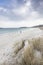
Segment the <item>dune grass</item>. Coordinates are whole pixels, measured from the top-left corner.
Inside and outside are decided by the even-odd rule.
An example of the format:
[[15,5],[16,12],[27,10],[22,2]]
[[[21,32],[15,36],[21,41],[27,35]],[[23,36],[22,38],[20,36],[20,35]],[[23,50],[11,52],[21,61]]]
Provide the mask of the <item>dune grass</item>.
[[24,48],[24,59],[26,63],[26,65],[43,65],[43,37],[37,37],[39,38],[34,38],[30,40],[28,40],[28,44],[29,44],[25,50]]
[[[21,40],[14,44],[12,48],[13,50],[13,52],[10,57],[11,57],[11,62],[9,59],[0,64],[1,65],[43,65],[43,37],[36,37],[38,38],[34,38],[26,40]],[[9,52],[9,54],[10,54],[10,53]],[[7,56],[6,55],[6,57],[7,57]],[[13,59],[13,60],[12,61],[12,59]]]

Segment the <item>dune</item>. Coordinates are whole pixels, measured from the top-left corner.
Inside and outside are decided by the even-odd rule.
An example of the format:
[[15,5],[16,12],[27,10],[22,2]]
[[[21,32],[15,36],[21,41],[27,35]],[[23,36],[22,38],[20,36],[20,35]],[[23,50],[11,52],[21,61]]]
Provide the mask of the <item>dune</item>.
[[0,65],[43,65],[43,30],[41,30],[38,28],[30,28],[32,29],[28,29],[15,33],[14,32],[12,33],[0,34]]

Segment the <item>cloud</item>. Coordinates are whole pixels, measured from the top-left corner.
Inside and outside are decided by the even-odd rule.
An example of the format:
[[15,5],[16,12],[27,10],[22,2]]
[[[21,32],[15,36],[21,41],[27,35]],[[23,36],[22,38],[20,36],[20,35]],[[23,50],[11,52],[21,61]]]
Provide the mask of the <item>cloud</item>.
[[[32,18],[35,17],[36,14],[35,13],[36,13],[36,11],[34,11],[32,10],[32,6],[31,6],[31,0],[23,0],[21,1],[21,0],[11,0],[11,2],[10,3],[9,6],[10,6],[10,8],[8,8],[7,7],[5,8],[5,7],[1,7],[1,13],[2,13],[2,15],[6,16],[6,17],[9,17],[9,19],[12,19],[12,20],[22,20],[22,19],[27,19],[27,18],[30,18],[30,15]],[[37,12],[37,16],[39,13]],[[10,5],[11,5],[11,6]]]
[[36,11],[38,11],[40,15],[43,15],[43,0],[31,0],[31,4],[33,9]]
[[[24,0],[20,1],[22,0],[11,0],[11,3],[8,5],[12,5],[10,7],[10,9],[6,7],[7,8],[3,7],[0,7],[2,9],[0,10],[1,12],[0,11],[1,15],[3,15],[7,17],[9,17],[9,19],[14,20],[19,20],[26,19],[27,16],[30,15],[30,5],[31,5],[30,1],[26,1],[26,3]],[[20,5],[20,3],[21,3],[21,4]],[[29,14],[28,15],[28,13],[29,13]]]
[[[32,20],[29,21],[29,20],[21,21],[21,22],[19,21],[18,22],[14,22],[14,21],[7,20],[6,21],[5,20],[0,22],[0,27],[3,27],[3,28],[10,28],[11,27],[13,28],[13,27],[25,27],[26,26],[26,27],[31,27],[32,26],[43,24],[43,19],[42,18],[35,20],[32,21]],[[26,21],[28,21],[26,22]],[[27,23],[28,22],[28,23]]]
[[[43,0],[3,0],[5,1],[1,2],[0,7],[0,27],[15,27],[28,26],[28,27],[33,25],[42,24],[43,24],[42,20],[43,22]],[[7,1],[8,1],[8,2],[7,3]]]
[[30,10],[29,11],[30,6],[30,2],[27,2],[27,3],[18,8],[14,9],[16,8],[12,9],[12,11],[13,13],[20,16],[26,16]]
[[0,7],[0,12],[4,12],[4,13],[9,11],[5,8],[4,7]]
[[[18,1],[16,0],[16,3],[17,5],[19,4],[19,6],[18,6],[16,8],[14,7],[12,8],[11,13],[13,13],[16,16],[14,17],[15,20],[15,17],[17,17],[16,20],[23,20],[28,18],[30,19],[31,18],[32,19],[33,18],[34,19],[34,18],[39,18],[40,13],[39,13],[40,12],[34,9],[35,6],[35,4],[33,5],[33,3],[34,1],[33,0],[23,0],[23,2],[22,3],[24,3],[24,4],[22,4],[22,6],[20,4],[21,3],[21,0],[19,0]],[[35,2],[37,2],[35,1]],[[19,3],[17,4],[17,3]],[[14,5],[13,5],[14,6]],[[37,7],[36,7],[37,8]]]

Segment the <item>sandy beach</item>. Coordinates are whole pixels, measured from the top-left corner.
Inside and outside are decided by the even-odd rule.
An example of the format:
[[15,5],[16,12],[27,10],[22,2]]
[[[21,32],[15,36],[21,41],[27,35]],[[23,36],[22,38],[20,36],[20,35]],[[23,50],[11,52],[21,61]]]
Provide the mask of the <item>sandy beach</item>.
[[[36,51],[33,51],[34,53],[33,55],[35,56],[36,59],[34,60],[34,62],[31,60],[28,57],[27,62],[26,59],[29,53],[30,53],[29,50],[30,49],[31,53],[32,53],[32,50],[33,50],[33,45],[32,44],[33,44],[32,42],[29,45],[28,40],[31,40],[31,39],[43,38],[43,30],[40,30],[39,28],[30,28],[30,29],[27,29],[20,32],[15,33],[15,32],[12,32],[12,33],[4,33],[4,34],[0,34],[0,65],[30,65],[31,64],[31,65],[35,65],[36,64],[37,65],[37,64],[40,65],[40,59],[43,61],[43,56],[41,55],[41,53],[43,54],[43,51],[41,51],[41,53],[36,50]],[[43,42],[42,42],[42,47],[43,47]],[[26,55],[26,51],[27,51],[27,55]],[[37,63],[33,63],[37,61]],[[41,65],[43,65],[41,61]],[[27,48],[30,48],[27,50]],[[40,56],[40,58],[37,57]],[[29,61],[30,61],[30,64],[29,64]],[[31,61],[33,64],[31,64]],[[38,59],[39,61],[36,60]],[[25,59],[23,59],[25,57]],[[30,56],[29,56],[30,57]],[[26,62],[25,61],[26,61]]]

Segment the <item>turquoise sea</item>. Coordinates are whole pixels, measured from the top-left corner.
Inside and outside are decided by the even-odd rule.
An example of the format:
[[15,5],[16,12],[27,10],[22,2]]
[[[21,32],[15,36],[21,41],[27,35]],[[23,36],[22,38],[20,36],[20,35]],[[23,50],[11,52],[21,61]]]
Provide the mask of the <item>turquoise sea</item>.
[[0,34],[6,33],[15,32],[21,31],[25,29],[28,29],[26,28],[0,28]]

